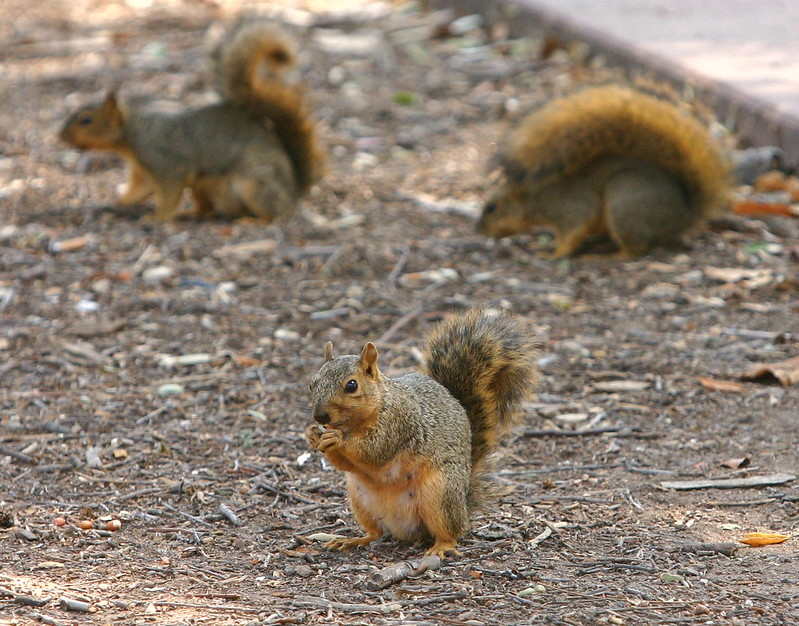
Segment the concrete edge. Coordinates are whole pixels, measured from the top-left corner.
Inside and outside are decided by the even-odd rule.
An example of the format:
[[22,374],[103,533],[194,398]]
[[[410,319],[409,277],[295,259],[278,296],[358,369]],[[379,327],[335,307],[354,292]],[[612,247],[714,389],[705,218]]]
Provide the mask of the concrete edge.
[[698,74],[663,57],[646,52],[614,36],[572,19],[565,14],[540,5],[533,0],[434,0],[430,3],[437,8],[451,9],[459,14],[476,13],[483,15],[488,23],[507,22],[512,37],[522,36],[534,28],[564,39],[575,39],[583,41],[607,58],[610,64],[628,70],[642,70],[656,79],[666,81],[681,89],[690,86],[699,101],[712,109],[720,121],[733,131],[741,141],[742,146],[778,146],[784,151],[783,164],[791,169],[799,167],[799,118],[781,111],[776,107],[727,84]]

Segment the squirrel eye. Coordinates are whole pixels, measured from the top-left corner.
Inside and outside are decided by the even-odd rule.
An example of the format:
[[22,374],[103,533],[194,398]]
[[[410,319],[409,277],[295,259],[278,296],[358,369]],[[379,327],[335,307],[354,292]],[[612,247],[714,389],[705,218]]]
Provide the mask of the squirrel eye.
[[78,120],[79,125],[89,125],[92,121],[92,120],[91,116],[84,116]]
[[345,392],[350,393],[354,393],[358,388],[358,384],[356,380],[352,379],[346,383],[344,388]]
[[490,202],[485,205],[483,209],[483,214],[486,215],[494,212],[497,208],[497,203],[495,202]]

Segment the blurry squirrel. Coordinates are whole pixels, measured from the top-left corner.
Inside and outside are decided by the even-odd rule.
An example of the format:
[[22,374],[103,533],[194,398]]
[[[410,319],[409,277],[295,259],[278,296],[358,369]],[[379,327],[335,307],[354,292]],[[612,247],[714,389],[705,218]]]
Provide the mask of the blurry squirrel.
[[700,122],[668,101],[619,84],[589,88],[553,101],[526,117],[510,136],[500,158],[505,178],[499,189],[485,205],[476,228],[482,233],[496,238],[530,231],[540,225],[554,228],[556,236],[555,258],[575,254],[591,236],[607,236],[617,245],[622,258],[642,255],[655,246],[679,244],[682,235],[723,208],[731,182],[728,160]]
[[367,534],[358,538],[337,538],[326,543],[327,548],[342,550],[367,544],[388,533],[401,540],[434,539],[428,554],[458,553],[455,542],[469,529],[469,512],[479,504],[486,492],[485,476],[487,456],[496,448],[498,438],[518,421],[521,402],[530,393],[537,377],[535,342],[514,317],[473,310],[445,321],[434,330],[427,343],[424,373],[412,373],[391,379],[383,375],[378,367],[378,351],[372,342],[366,343],[360,354],[334,357],[332,343],[325,344],[324,363],[310,384],[315,422],[304,431],[310,446],[322,452],[330,463],[347,474],[347,489],[354,517]]
[[214,212],[230,216],[252,216],[270,221],[293,212],[299,199],[318,178],[324,160],[308,110],[303,89],[289,79],[296,63],[295,44],[284,32],[263,21],[242,22],[230,31],[210,57],[222,97],[218,103],[173,114],[143,111],[123,106],[112,91],[102,103],[82,108],[69,117],[59,135],[65,142],[80,149],[112,151],[122,157],[129,165],[127,189],[118,200],[123,204],[136,204],[154,193],[156,206],[155,219],[168,220],[176,214],[184,187],[191,190],[196,214],[200,216]]

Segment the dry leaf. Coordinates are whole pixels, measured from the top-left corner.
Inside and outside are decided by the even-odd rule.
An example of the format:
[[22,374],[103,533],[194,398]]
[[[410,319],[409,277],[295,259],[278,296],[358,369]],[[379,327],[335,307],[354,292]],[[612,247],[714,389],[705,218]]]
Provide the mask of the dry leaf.
[[761,202],[748,200],[734,203],[732,207],[732,211],[737,214],[750,216],[763,215],[777,215],[793,217],[798,215],[790,204],[780,203]]
[[790,538],[790,535],[785,535],[777,533],[755,532],[748,533],[738,540],[740,542],[755,547],[767,545],[778,544],[783,542]]
[[713,391],[736,392],[742,392],[745,390],[745,386],[736,382],[703,377],[699,377],[698,380],[703,387]]
[[234,355],[233,360],[238,366],[245,367],[251,367],[258,366],[262,363],[260,360],[246,355]]
[[90,236],[85,235],[69,239],[59,241],[51,243],[51,248],[53,252],[69,252],[79,250],[87,245],[91,240]]
[[776,378],[782,385],[787,386],[799,383],[799,357],[794,357],[787,360],[775,363],[757,363],[751,366],[741,377],[742,379],[753,380],[769,377]]

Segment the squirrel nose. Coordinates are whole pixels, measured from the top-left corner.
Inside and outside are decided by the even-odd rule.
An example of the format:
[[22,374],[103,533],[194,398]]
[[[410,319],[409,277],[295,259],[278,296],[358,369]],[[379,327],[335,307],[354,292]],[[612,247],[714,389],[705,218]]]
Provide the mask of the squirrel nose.
[[322,408],[321,404],[317,404],[314,406],[313,415],[314,419],[320,424],[326,424],[330,422],[330,415]]

